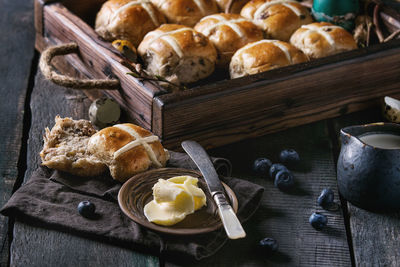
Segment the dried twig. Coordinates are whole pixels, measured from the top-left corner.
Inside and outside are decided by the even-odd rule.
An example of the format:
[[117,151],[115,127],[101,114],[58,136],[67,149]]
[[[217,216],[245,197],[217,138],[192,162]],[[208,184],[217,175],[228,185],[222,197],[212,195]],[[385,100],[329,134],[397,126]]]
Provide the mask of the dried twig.
[[395,38],[400,35],[400,29],[396,31],[391,34],[383,40],[383,42],[387,42]]
[[177,88],[181,90],[188,89],[184,86],[182,86],[169,81],[163,77],[158,75],[152,75],[148,74],[144,69],[143,71],[141,64],[133,63],[125,59],[119,62],[127,68],[132,72],[126,73],[138,79],[143,80],[150,81],[154,81],[160,83],[166,83],[171,86],[175,88]]
[[379,12],[381,5],[382,4],[378,4],[374,7],[373,18],[373,22],[375,26],[375,31],[379,40],[379,41],[381,44],[384,40],[385,39],[381,29],[380,27],[379,20]]
[[359,46],[362,47],[369,46],[372,24],[372,19],[370,16],[366,15],[360,15],[356,18],[355,23],[355,28],[353,32],[353,36]]

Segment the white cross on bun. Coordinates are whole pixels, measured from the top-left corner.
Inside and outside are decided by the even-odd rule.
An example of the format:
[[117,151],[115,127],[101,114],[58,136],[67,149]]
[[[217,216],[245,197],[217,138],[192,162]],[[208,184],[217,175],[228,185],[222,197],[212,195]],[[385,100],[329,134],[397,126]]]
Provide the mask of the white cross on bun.
[[240,14],[244,17],[251,20],[258,26],[264,30],[267,38],[285,41],[289,41],[290,37],[301,25],[312,23],[312,18],[309,11],[306,8],[296,1],[292,0],[252,0],[243,7]]
[[324,57],[336,54],[342,52],[352,50],[357,48],[357,45],[352,35],[341,27],[325,22],[321,22],[317,23],[313,23],[306,25],[304,25],[295,32],[290,39],[290,43],[305,53],[310,59]]
[[179,84],[185,84],[194,82],[209,76],[214,70],[217,57],[217,53],[214,47],[207,37],[191,28],[182,25],[172,24],[164,24],[155,30],[148,33],[144,38],[138,48],[138,52],[145,64],[146,70],[151,74],[161,76],[172,82]]
[[220,13],[205,17],[198,22],[194,28],[197,31],[205,35],[212,42],[216,49],[218,54],[217,65],[220,68],[227,69],[232,56],[240,48],[248,43],[257,41],[263,39],[263,31],[260,29],[250,21],[237,14],[230,14]]
[[289,65],[309,61],[306,55],[298,49],[286,42],[275,40],[262,40],[260,41],[248,44],[237,51],[232,58],[230,65],[230,75],[232,79],[240,77],[254,74]]
[[154,5],[164,14],[168,21],[168,23],[175,24],[179,24],[187,26],[192,27],[203,17],[211,14],[218,13],[218,6],[214,0],[151,0]]
[[165,167],[166,163],[169,158],[169,153],[162,146],[157,136],[139,126],[132,124],[120,124],[105,128],[97,132],[88,120],[74,120],[70,118],[61,118],[58,116],[55,118],[56,124],[50,131],[47,127],[44,139],[44,145],[43,149],[40,153],[42,160],[42,165],[79,176],[95,176],[105,172],[108,168],[113,179],[124,182],[129,178],[137,173],[145,171],[150,168],[156,168]]
[[145,35],[145,34],[152,30],[167,22],[163,14],[148,0],[109,0],[104,3],[97,15],[95,25],[95,31],[103,38],[108,41],[112,41],[118,39],[128,40],[136,47],[137,47]]

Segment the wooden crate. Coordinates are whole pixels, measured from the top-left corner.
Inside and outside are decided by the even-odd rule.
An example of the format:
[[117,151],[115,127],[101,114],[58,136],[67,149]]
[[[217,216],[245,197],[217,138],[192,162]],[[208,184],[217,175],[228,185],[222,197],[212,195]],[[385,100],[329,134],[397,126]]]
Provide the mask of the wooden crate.
[[48,46],[74,41],[79,45],[79,55],[71,55],[55,60],[55,64],[60,72],[79,77],[99,78],[116,77],[120,80],[121,89],[117,91],[103,90],[105,94],[117,100],[136,122],[160,136],[165,146],[172,149],[178,147],[182,140],[192,139],[199,141],[207,148],[213,147],[319,120],[333,117],[363,109],[378,104],[378,100],[385,95],[400,96],[400,40],[347,52],[301,64],[286,67],[238,79],[214,81],[182,91],[171,93],[148,81],[142,82],[126,74],[129,70],[120,64],[121,58],[110,50],[111,44],[101,40],[93,29],[95,15],[104,0],[73,0],[60,2],[35,0],[36,48],[41,52]]

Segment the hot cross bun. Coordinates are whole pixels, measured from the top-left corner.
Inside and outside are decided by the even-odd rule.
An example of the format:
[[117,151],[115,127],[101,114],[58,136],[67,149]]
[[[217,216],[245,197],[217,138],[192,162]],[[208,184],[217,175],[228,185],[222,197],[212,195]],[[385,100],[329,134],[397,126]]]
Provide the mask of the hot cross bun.
[[218,13],[218,8],[216,2],[213,0],[151,0],[154,5],[164,14],[170,24],[179,24],[187,26],[192,27],[203,17],[211,14]]
[[191,28],[182,25],[172,24],[164,24],[157,29],[147,34],[141,43],[138,48],[138,52],[144,61],[146,70],[151,74],[161,76],[172,82],[185,84],[197,81],[208,76],[214,71],[217,55],[217,53],[214,47],[207,37]]
[[95,27],[96,32],[107,41],[112,41],[116,39],[121,39],[130,41],[136,48],[147,32],[153,30],[162,24],[166,23],[166,20],[163,14],[148,0],[109,0],[104,3],[96,18]]
[[341,27],[325,22],[318,23],[313,23],[308,25],[304,25],[293,34],[290,40],[291,44],[301,50],[311,58],[319,58],[335,54],[346,51],[352,50],[357,48],[357,45],[352,35]]
[[111,127],[104,128],[92,136],[88,142],[87,151],[99,159],[108,166],[112,177],[120,182],[124,182],[135,174],[145,171],[151,167],[158,168],[165,167],[166,163],[169,158],[169,154],[163,147],[160,142],[159,138],[141,127],[136,125],[127,123],[128,124],[118,124]]
[[44,146],[40,154],[42,161],[42,165],[79,176],[94,176],[99,175],[104,172],[109,168],[112,178],[121,182],[125,182],[129,178],[137,173],[145,171],[150,168],[156,168],[165,167],[166,163],[169,158],[169,152],[162,147],[159,138],[141,127],[133,124],[120,124],[105,128],[97,132],[89,121],[85,120],[74,120],[70,118],[61,118],[57,115],[55,126],[50,130],[46,128],[46,133],[44,137]]
[[230,74],[231,78],[235,78],[258,73],[285,66],[298,63],[305,62],[308,60],[307,56],[298,49],[286,42],[275,40],[262,40],[260,41],[248,44],[237,51],[232,58],[230,65]]
[[252,0],[243,7],[240,14],[244,17],[251,20],[258,26],[264,30],[267,38],[285,41],[289,41],[290,37],[301,25],[312,23],[312,18],[307,8],[303,6],[298,2],[293,0]]
[[218,53],[217,66],[226,69],[229,65],[231,58],[236,51],[248,43],[257,41],[263,39],[263,31],[260,29],[250,21],[237,14],[231,14],[219,13],[221,14],[216,14],[205,17],[198,22],[194,29],[208,37],[215,47]]

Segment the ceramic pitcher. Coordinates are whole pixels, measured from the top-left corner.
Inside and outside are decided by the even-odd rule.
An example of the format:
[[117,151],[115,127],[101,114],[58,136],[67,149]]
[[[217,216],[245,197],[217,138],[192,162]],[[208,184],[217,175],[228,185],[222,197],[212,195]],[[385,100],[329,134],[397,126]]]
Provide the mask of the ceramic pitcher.
[[337,165],[338,187],[342,196],[353,204],[362,208],[377,211],[396,210],[400,210],[400,149],[396,148],[382,148],[368,144],[362,140],[366,135],[375,134],[385,134],[400,136],[400,125],[391,123],[376,123],[371,124],[347,127],[342,129],[340,133],[341,137],[341,149]]

